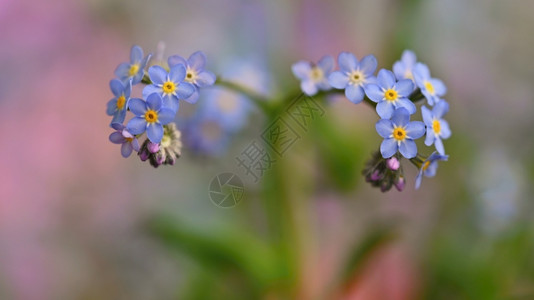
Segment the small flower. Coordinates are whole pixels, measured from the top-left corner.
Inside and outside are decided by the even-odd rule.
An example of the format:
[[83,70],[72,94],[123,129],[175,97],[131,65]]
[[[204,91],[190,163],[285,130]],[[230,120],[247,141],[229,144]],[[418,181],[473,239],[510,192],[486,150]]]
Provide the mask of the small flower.
[[186,67],[182,64],[175,64],[168,73],[162,66],[151,66],[148,71],[149,76],[152,83],[151,85],[147,85],[143,90],[143,98],[147,99],[153,92],[160,95],[163,100],[163,106],[177,112],[179,107],[179,99],[188,99],[195,91],[195,87],[191,84],[184,81],[186,76]]
[[112,133],[109,137],[110,141],[115,144],[121,144],[121,152],[122,156],[126,158],[130,156],[133,150],[138,151],[140,149],[138,141],[126,128],[125,126],[119,123],[112,123],[112,127],[118,131]]
[[367,161],[366,166],[362,173],[365,175],[366,181],[370,183],[374,187],[379,187],[383,193],[389,190],[394,186],[400,191],[402,191],[405,184],[403,170],[399,160],[396,155],[388,159],[383,158],[379,151],[378,151],[373,154],[371,159]]
[[149,140],[154,143],[160,143],[163,136],[163,125],[166,125],[174,119],[176,113],[170,109],[162,106],[162,99],[158,94],[154,93],[147,97],[146,103],[144,100],[137,98],[130,99],[129,106],[130,110],[137,116],[130,120],[126,126],[129,132],[136,135],[144,133],[146,131]]
[[387,119],[381,119],[376,124],[376,129],[380,136],[384,138],[384,140],[381,144],[380,151],[384,158],[388,158],[394,155],[398,150],[405,158],[414,158],[417,154],[417,147],[414,140],[424,135],[425,131],[425,126],[423,122],[417,121],[409,122],[410,118],[409,112],[404,108],[397,108],[393,114],[391,120]]
[[414,103],[407,98],[413,90],[413,84],[411,80],[407,79],[403,79],[399,81],[396,81],[395,76],[390,70],[381,69],[378,74],[377,80],[377,84],[367,84],[364,91],[371,100],[377,103],[376,110],[379,116],[384,119],[390,119],[396,109],[402,107],[406,109],[411,114],[415,113],[416,107]]
[[197,51],[190,56],[188,60],[186,60],[182,57],[177,55],[170,56],[168,59],[168,64],[170,68],[171,68],[178,64],[183,64],[186,68],[185,82],[189,83],[194,85],[195,89],[192,95],[185,99],[184,100],[190,103],[195,103],[198,99],[199,96],[198,89],[204,87],[213,85],[215,83],[216,77],[213,73],[204,69],[206,62],[206,58],[205,54],[201,51]]
[[334,67],[334,61],[333,57],[329,56],[323,56],[316,65],[311,63],[307,61],[300,61],[292,65],[292,72],[297,78],[301,80],[300,86],[303,92],[308,95],[311,96],[315,95],[319,90],[329,90],[331,87],[328,81],[328,76],[332,71]]
[[414,52],[410,50],[406,50],[402,53],[401,60],[394,63],[393,67],[393,71],[395,75],[398,79],[409,79],[414,81],[413,68],[416,64],[417,60],[416,56]]
[[328,81],[332,87],[339,89],[345,89],[345,94],[348,99],[355,104],[360,103],[365,97],[364,86],[370,83],[374,83],[376,79],[373,74],[377,66],[377,59],[372,55],[365,56],[359,63],[355,56],[351,53],[343,52],[338,55],[338,64],[340,68],[340,71],[333,71],[328,77]]
[[143,51],[141,47],[137,46],[133,46],[131,49],[130,58],[130,63],[122,63],[115,69],[115,74],[121,81],[125,82],[132,81],[131,84],[134,85],[140,82],[144,75],[144,69],[151,55],[150,54],[143,58]]
[[448,155],[441,155],[435,152],[434,152],[424,161],[422,163],[415,181],[415,188],[418,190],[421,184],[423,174],[427,177],[434,177],[437,171],[438,163],[440,161],[447,161],[448,159]]
[[445,100],[441,100],[435,105],[431,111],[423,105],[421,109],[422,111],[423,120],[427,128],[426,133],[425,145],[429,146],[433,144],[435,145],[436,149],[441,155],[445,155],[444,145],[443,147],[442,139],[446,139],[450,137],[451,133],[448,123],[442,119],[444,115],[448,112],[449,108],[448,104]]
[[432,106],[436,103],[440,101],[440,97],[444,95],[447,91],[446,87],[442,81],[438,79],[431,77],[429,69],[425,64],[421,63],[417,63],[413,70],[413,74],[416,85],[420,88],[423,95],[427,98],[428,104]]
[[233,131],[230,131],[221,124],[221,119],[213,116],[209,116],[201,114],[196,114],[184,122],[181,127],[183,134],[183,141],[186,147],[192,151],[195,155],[205,155],[213,157],[224,154],[230,143],[232,137]]
[[131,92],[131,82],[124,84],[118,79],[114,79],[110,81],[110,86],[111,90],[115,97],[108,102],[106,111],[109,116],[113,116],[111,124],[116,123],[123,124],[126,114]]
[[201,91],[202,97],[202,101],[199,103],[195,118],[216,120],[221,126],[225,130],[233,132],[237,132],[246,126],[250,113],[253,108],[249,99],[233,91],[217,87],[212,88]]
[[146,161],[148,159],[151,165],[156,168],[161,165],[164,164],[174,165],[175,161],[181,156],[181,152],[182,144],[181,139],[181,134],[174,123],[170,123],[164,126],[164,133],[162,138],[160,144],[153,143],[147,139],[143,144],[139,153],[139,155],[142,161]]
[[395,157],[390,157],[392,158],[387,159],[386,164],[387,168],[394,171],[398,170],[400,166],[400,164],[399,160]]

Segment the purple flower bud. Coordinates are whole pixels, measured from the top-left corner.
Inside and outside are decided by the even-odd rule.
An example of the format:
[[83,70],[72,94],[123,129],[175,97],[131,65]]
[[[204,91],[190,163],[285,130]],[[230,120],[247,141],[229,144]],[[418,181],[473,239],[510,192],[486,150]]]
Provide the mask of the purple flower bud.
[[387,160],[386,164],[389,169],[395,171],[399,169],[400,165],[400,164],[399,160],[395,157],[391,157],[391,158]]
[[370,179],[372,181],[377,181],[381,179],[382,178],[382,174],[378,171],[380,170],[376,170],[371,174]]
[[159,144],[150,142],[147,145],[147,149],[151,152],[149,153],[154,153],[158,152],[160,147],[159,148]]
[[405,182],[404,177],[400,176],[402,177],[399,177],[397,181],[394,184],[396,188],[398,191],[402,191],[403,190],[405,186]]
[[146,161],[149,157],[149,153],[145,150],[143,149],[140,153],[139,151],[139,156],[141,160],[142,161]]

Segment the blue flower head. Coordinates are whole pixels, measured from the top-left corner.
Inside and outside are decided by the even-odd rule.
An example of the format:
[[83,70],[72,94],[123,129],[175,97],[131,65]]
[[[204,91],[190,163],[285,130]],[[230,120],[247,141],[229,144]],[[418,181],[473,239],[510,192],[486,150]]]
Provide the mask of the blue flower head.
[[163,106],[161,97],[156,93],[154,93],[149,95],[146,101],[138,98],[131,98],[129,104],[129,108],[135,116],[128,123],[126,127],[131,134],[138,135],[144,133],[146,130],[148,139],[153,143],[160,143],[163,136],[163,126],[171,122],[177,114],[172,110]]
[[211,71],[205,70],[206,58],[205,54],[201,51],[194,52],[186,61],[183,57],[176,55],[170,56],[168,59],[168,64],[170,68],[173,68],[175,65],[180,64],[184,65],[186,68],[185,82],[192,84],[196,88],[192,95],[184,99],[186,101],[190,103],[194,103],[198,100],[199,94],[198,89],[204,87],[213,85],[215,83],[216,77]]
[[433,144],[435,145],[436,149],[441,155],[445,155],[444,147],[441,139],[446,139],[450,137],[451,133],[448,122],[441,118],[447,113],[449,109],[449,105],[445,100],[441,100],[435,105],[431,111],[423,105],[421,109],[422,111],[423,120],[427,128],[426,135],[425,143],[428,147]]
[[393,71],[395,75],[398,79],[409,79],[414,81],[413,69],[417,61],[416,54],[410,50],[406,50],[402,53],[401,60],[394,63],[393,67]]
[[112,133],[109,137],[110,141],[115,144],[121,144],[121,152],[122,156],[126,158],[130,156],[133,150],[137,151],[141,150],[137,139],[127,130],[125,126],[119,123],[112,123],[112,127],[117,131]]
[[221,120],[212,116],[205,115],[201,112],[197,111],[197,113],[190,118],[181,123],[181,130],[183,134],[183,141],[186,147],[198,155],[217,156],[224,154],[230,143],[232,135],[232,132],[227,130],[221,122]]
[[388,158],[394,155],[398,150],[405,157],[409,159],[415,157],[417,154],[417,147],[414,140],[424,135],[425,131],[425,125],[419,121],[414,121],[410,122],[410,113],[404,108],[399,108],[394,111],[391,119],[381,119],[376,124],[376,129],[380,136],[384,138],[383,142],[381,143],[380,150],[381,153],[384,158]]
[[427,177],[434,177],[437,171],[439,161],[447,161],[448,159],[448,155],[441,155],[435,152],[434,152],[424,161],[423,162],[416,177],[415,184],[415,188],[418,189],[420,187],[423,175]]
[[144,75],[144,69],[151,55],[150,54],[144,57],[142,48],[138,46],[132,46],[130,54],[130,63],[122,63],[115,69],[115,74],[121,81],[125,82],[132,81],[131,84],[134,85],[140,82]]
[[407,79],[403,79],[399,81],[396,81],[395,76],[390,70],[381,69],[378,74],[377,83],[373,85],[373,83],[366,85],[365,92],[372,101],[377,102],[376,110],[379,116],[384,119],[389,119],[397,108],[403,107],[411,114],[415,113],[416,107],[414,103],[407,98],[414,88],[411,80]]
[[338,57],[338,63],[340,70],[332,72],[328,77],[328,81],[332,87],[339,89],[345,89],[345,94],[348,99],[355,104],[359,103],[363,100],[365,95],[364,88],[368,83],[373,83],[377,80],[373,75],[377,66],[377,59],[372,55],[365,56],[360,62],[352,53],[346,52],[341,52]]
[[319,90],[329,90],[331,87],[328,81],[328,77],[332,71],[334,67],[334,61],[333,57],[329,56],[323,56],[319,61],[316,66],[310,62],[306,61],[300,61],[292,65],[292,72],[301,82],[300,86],[303,92],[308,95],[311,96],[315,95]]
[[116,123],[122,124],[124,122],[130,97],[131,91],[131,82],[129,81],[125,84],[118,79],[114,79],[110,81],[110,88],[114,96],[114,98],[109,101],[107,105],[107,109],[106,113],[110,116],[113,116],[111,124]]
[[147,99],[153,93],[160,95],[163,100],[163,106],[177,112],[179,107],[179,99],[188,99],[195,91],[195,87],[191,84],[184,81],[186,76],[186,67],[182,64],[175,64],[168,73],[163,67],[155,65],[149,68],[148,73],[152,84],[145,87],[142,92],[143,98]]
[[428,104],[432,106],[440,101],[440,97],[446,94],[447,88],[441,80],[435,78],[431,78],[429,68],[425,64],[421,63],[416,63],[413,72],[414,79],[416,84],[420,89],[423,94],[426,98],[428,102]]
[[240,94],[218,87],[217,87],[201,91],[202,95],[202,101],[200,102],[197,110],[199,115],[201,115],[208,119],[217,120],[224,129],[232,132],[236,132],[242,129],[247,123],[250,113],[254,107],[251,104],[250,100]]

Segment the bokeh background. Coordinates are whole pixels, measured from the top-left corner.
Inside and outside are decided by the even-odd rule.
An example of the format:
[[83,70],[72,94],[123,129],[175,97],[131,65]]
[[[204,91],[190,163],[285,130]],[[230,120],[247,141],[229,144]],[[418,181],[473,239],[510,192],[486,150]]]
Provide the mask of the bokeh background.
[[[99,0],[70,1],[0,0],[0,278],[0,299],[461,299],[534,299],[534,225],[533,221],[534,139],[531,131],[534,126],[534,34],[534,2],[517,0],[503,1],[473,0],[431,1],[404,0],[318,1],[244,0],[154,1]],[[155,169],[134,157],[123,159],[117,146],[108,142],[109,119],[104,110],[111,95],[108,84],[118,63],[127,61],[131,45],[137,44],[154,53],[162,40],[165,44],[165,55],[178,54],[184,56],[201,49],[208,55],[208,68],[219,74],[242,62],[253,62],[245,78],[258,78],[260,92],[272,97],[293,91],[299,84],[290,71],[291,64],[302,59],[315,61],[325,54],[336,56],[341,51],[350,51],[361,57],[372,52],[378,59],[380,68],[390,68],[405,49],[412,49],[448,87],[449,121],[454,135],[444,143],[450,159],[441,165],[436,178],[425,178],[421,190],[412,188],[416,169],[406,164],[407,189],[383,193],[366,185],[360,172],[367,157],[381,142],[373,127],[376,117],[372,109],[340,99],[325,106],[328,128],[321,131],[312,130],[282,158],[281,167],[259,183],[251,182],[234,161],[246,145],[258,138],[266,124],[259,111],[252,111],[246,128],[233,138],[225,152],[216,157],[198,156],[187,150],[175,166]],[[228,209],[217,208],[208,198],[208,186],[213,176],[226,171],[237,173],[245,182],[245,197],[238,206]],[[268,202],[275,183],[283,184],[287,202]],[[196,106],[183,104],[180,115],[193,111]]]

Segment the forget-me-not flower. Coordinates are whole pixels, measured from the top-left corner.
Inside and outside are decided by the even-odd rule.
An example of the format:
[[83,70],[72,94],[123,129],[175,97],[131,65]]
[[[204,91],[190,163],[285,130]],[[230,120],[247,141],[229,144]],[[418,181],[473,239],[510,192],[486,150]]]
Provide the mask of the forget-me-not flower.
[[413,51],[409,50],[405,50],[402,54],[401,58],[402,59],[394,63],[393,67],[393,71],[397,79],[409,79],[414,81],[413,73],[413,69],[417,61],[416,55]]
[[416,84],[420,89],[423,94],[426,98],[428,102],[428,104],[432,106],[440,101],[441,96],[445,95],[447,89],[444,83],[440,80],[435,78],[431,78],[430,71],[426,65],[422,63],[417,63],[414,68],[413,73],[414,79]]
[[106,113],[110,116],[113,116],[111,124],[116,123],[123,123],[126,115],[128,102],[130,98],[131,90],[131,81],[129,81],[125,84],[118,79],[114,79],[110,81],[110,88],[114,96],[114,98],[109,101],[107,105],[107,109]]
[[185,82],[189,83],[194,85],[195,89],[192,95],[184,100],[190,103],[194,103],[198,100],[199,94],[198,89],[204,87],[213,85],[215,83],[216,77],[211,71],[205,70],[206,58],[205,54],[201,51],[197,51],[190,56],[187,60],[181,56],[175,55],[168,57],[168,64],[170,68],[171,68],[178,64],[183,64],[186,68]]
[[121,144],[121,152],[122,156],[126,158],[130,156],[133,150],[139,151],[140,147],[138,141],[135,136],[128,131],[125,126],[120,123],[112,123],[112,127],[117,131],[112,133],[109,137],[110,141],[115,144]]
[[424,135],[425,131],[425,126],[423,122],[415,121],[410,122],[410,113],[404,108],[399,108],[394,111],[391,119],[381,119],[376,124],[376,129],[380,136],[384,138],[384,140],[381,144],[380,151],[384,158],[388,158],[394,155],[398,150],[405,157],[409,159],[415,157],[417,154],[417,147],[414,140]]
[[449,105],[445,100],[441,100],[433,107],[431,111],[423,105],[421,109],[422,111],[423,120],[427,128],[426,133],[425,145],[429,146],[434,144],[437,150],[441,155],[445,155],[444,145],[443,147],[442,139],[446,139],[450,137],[451,133],[448,122],[441,118],[447,113],[449,109]]
[[115,71],[115,75],[123,82],[127,82],[131,80],[131,84],[134,85],[140,82],[144,75],[144,69],[151,55],[150,54],[144,57],[142,48],[138,46],[132,46],[130,54],[130,63],[122,63],[117,67]]
[[176,112],[168,108],[163,106],[161,97],[157,93],[153,93],[148,96],[147,101],[137,98],[131,98],[129,104],[129,108],[136,116],[129,121],[126,127],[130,133],[136,135],[141,134],[146,131],[149,140],[154,143],[160,143],[164,133],[163,126],[169,123],[174,119]]
[[448,159],[448,155],[441,155],[435,152],[434,152],[423,162],[416,177],[415,184],[415,188],[418,189],[420,187],[423,175],[425,175],[425,177],[434,177],[437,171],[439,161],[447,161]]
[[312,96],[316,94],[320,90],[329,90],[331,87],[328,81],[328,77],[332,71],[334,67],[334,60],[332,56],[327,55],[327,56],[322,57],[316,65],[308,61],[300,61],[292,65],[291,69],[293,73],[301,82],[300,86],[302,91],[307,95]]
[[148,71],[149,76],[152,83],[151,85],[147,85],[143,90],[143,98],[148,99],[148,96],[153,93],[160,95],[163,100],[163,106],[169,108],[175,112],[177,112],[179,107],[179,99],[187,99],[195,92],[195,88],[192,83],[185,82],[186,72],[186,67],[182,64],[176,64],[167,72],[163,67],[155,65],[150,67]]
[[372,55],[365,56],[360,62],[352,53],[346,52],[341,52],[338,57],[338,63],[340,70],[332,72],[328,77],[328,81],[332,87],[339,89],[345,89],[345,96],[352,102],[356,104],[361,102],[365,98],[364,86],[370,83],[374,83],[376,79],[373,75],[377,66],[377,59]]
[[415,113],[416,107],[414,103],[407,98],[413,90],[413,84],[411,80],[407,79],[403,79],[399,81],[396,81],[395,76],[390,70],[381,69],[378,74],[377,80],[377,84],[370,84],[366,85],[365,90],[366,94],[372,101],[377,102],[376,110],[379,116],[384,119],[390,119],[396,109],[402,107],[406,109],[411,114]]

